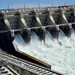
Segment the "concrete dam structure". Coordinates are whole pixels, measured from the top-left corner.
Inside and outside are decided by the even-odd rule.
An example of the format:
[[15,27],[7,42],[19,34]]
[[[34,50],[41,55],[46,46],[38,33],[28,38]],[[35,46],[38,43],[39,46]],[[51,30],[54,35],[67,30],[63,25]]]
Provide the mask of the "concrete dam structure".
[[[0,47],[1,51],[0,52],[0,56],[1,60],[2,60],[10,65],[14,70],[18,69],[17,73],[18,72],[21,75],[25,74],[28,75],[73,75],[75,74],[74,70],[75,70],[74,66],[73,68],[75,62],[73,58],[74,58],[75,50],[74,52],[75,38],[74,40],[75,32],[75,7],[73,6],[64,7],[66,6],[62,7],[53,7],[55,8],[50,7],[46,8],[42,8],[38,9],[39,8],[34,8],[16,9],[0,10]],[[22,73],[22,70],[24,70],[24,73]],[[24,66],[24,67],[22,66],[23,64]],[[36,72],[35,70],[36,68]],[[17,67],[19,68],[16,68]]]

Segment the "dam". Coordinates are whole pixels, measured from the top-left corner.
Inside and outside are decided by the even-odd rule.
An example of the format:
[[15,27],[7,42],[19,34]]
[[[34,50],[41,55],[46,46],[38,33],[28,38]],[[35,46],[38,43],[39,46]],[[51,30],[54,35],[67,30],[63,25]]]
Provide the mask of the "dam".
[[[7,63],[9,63],[14,70],[19,69],[17,68],[13,68],[12,65],[24,69],[26,73],[30,73],[27,75],[75,75],[75,58],[74,60],[75,52],[75,16],[75,7],[73,6],[59,6],[61,7],[57,7],[51,8],[53,7],[43,8],[39,8],[41,9],[35,8],[31,8],[21,9],[23,8],[18,9],[0,10],[0,51],[0,56],[1,60]],[[17,72],[21,75],[24,75],[19,71]],[[33,65],[35,65],[35,68],[33,68]],[[37,71],[34,70],[37,68]],[[24,67],[22,66],[20,65],[24,65]],[[26,62],[26,66],[25,64]],[[25,67],[27,68],[24,68]],[[39,70],[40,69],[42,70]]]

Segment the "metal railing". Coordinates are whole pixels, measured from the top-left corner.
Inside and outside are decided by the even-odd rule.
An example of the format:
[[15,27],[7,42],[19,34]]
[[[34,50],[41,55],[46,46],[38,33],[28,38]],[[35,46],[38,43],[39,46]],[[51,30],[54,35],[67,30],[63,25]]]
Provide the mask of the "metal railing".
[[26,70],[35,74],[40,75],[64,75],[62,74],[51,70],[51,69],[38,65],[25,60],[23,60],[14,56],[11,55],[4,52],[0,51],[0,59],[6,62],[14,65]]

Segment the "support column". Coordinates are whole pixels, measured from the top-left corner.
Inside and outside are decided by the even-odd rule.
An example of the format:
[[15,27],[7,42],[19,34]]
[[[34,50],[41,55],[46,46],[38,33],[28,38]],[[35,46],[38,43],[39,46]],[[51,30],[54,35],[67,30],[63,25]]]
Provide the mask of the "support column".
[[38,11],[37,13],[36,9],[34,9],[34,14],[35,18],[39,25],[40,26],[42,26],[42,24],[38,16]]
[[63,21],[66,25],[67,26],[62,26],[61,28],[65,34],[66,36],[70,37],[72,28],[72,24],[68,22],[66,16],[65,17],[65,12],[63,8],[62,7],[60,11],[60,15],[63,19]]
[[11,29],[10,24],[7,18],[7,14],[3,11],[2,10],[3,18],[4,22],[6,26],[10,29]]
[[[72,7],[73,17],[73,22],[75,22],[75,7]],[[72,24],[72,26],[74,29],[75,31],[75,24]]]
[[66,18],[64,9],[62,8],[61,7],[60,14],[63,19],[63,22],[69,26],[69,29],[72,29],[72,25],[70,24],[68,24],[67,18]]
[[71,8],[73,9],[73,13],[75,17],[75,7]]
[[56,25],[56,24],[52,15],[52,11],[48,8],[47,12],[48,10],[48,17],[52,24],[54,28],[53,27],[50,31],[50,28],[49,30],[54,38],[58,38],[59,32],[60,28],[59,30],[59,25]]
[[[37,33],[37,35],[39,35],[40,36],[40,39],[43,39],[45,41],[45,32],[46,32],[46,30],[45,27],[42,24],[38,15],[38,11],[36,9],[34,9],[34,17],[35,17],[36,21],[38,23],[38,25],[41,28],[38,30],[38,33],[36,29],[35,32]],[[40,33],[40,34],[39,34]]]
[[56,30],[59,31],[60,30],[58,24],[57,26],[52,15],[52,12],[49,8],[48,10],[49,20],[51,20],[52,24],[55,25]]
[[19,13],[19,17],[20,23],[23,27],[27,28],[27,25],[25,20],[23,16],[23,14],[20,9],[18,12]]
[[49,18],[52,22],[54,25],[55,23],[54,19],[52,15],[52,11],[48,8],[48,12]]
[[24,40],[24,41],[28,43],[30,41],[31,31],[32,30],[28,29],[27,25],[22,12],[21,10],[18,11],[19,15],[19,22],[22,27],[22,28],[26,28],[24,30],[20,31],[20,33],[22,36]]

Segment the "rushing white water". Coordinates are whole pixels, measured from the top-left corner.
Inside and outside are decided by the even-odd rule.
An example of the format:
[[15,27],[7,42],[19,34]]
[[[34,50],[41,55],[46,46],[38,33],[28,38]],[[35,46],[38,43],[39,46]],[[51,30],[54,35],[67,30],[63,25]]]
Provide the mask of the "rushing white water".
[[31,40],[29,44],[28,43],[27,45],[19,34],[17,34],[13,42],[13,44],[15,48],[15,49],[20,51],[31,55],[49,64],[52,66],[52,69],[60,72],[64,74],[65,75],[75,75],[75,31],[73,30],[72,29],[72,33],[70,38],[67,38],[63,32],[61,30],[59,34],[59,39],[57,40],[58,39],[53,39],[53,38],[49,32],[47,30],[45,37],[45,44],[44,42],[39,40],[38,36],[33,32],[32,31]]

